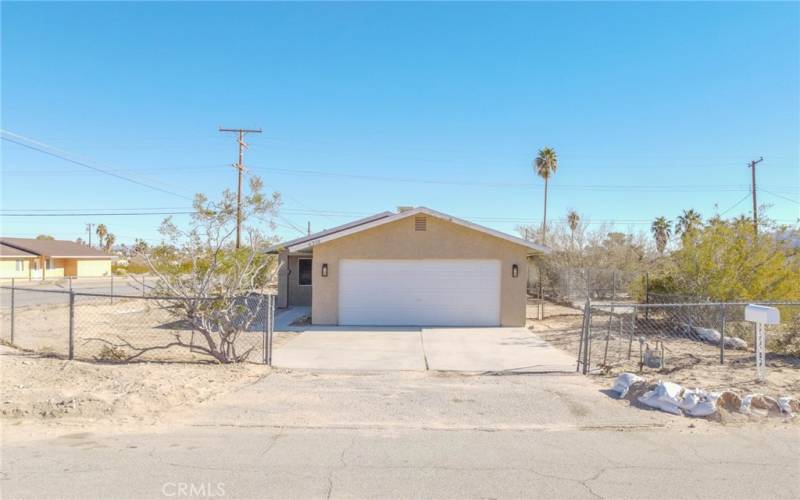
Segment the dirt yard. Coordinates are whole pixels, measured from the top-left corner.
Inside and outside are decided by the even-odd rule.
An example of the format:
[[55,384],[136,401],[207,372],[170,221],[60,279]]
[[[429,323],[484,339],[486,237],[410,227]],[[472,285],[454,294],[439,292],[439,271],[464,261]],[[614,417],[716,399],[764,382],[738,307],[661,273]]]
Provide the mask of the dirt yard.
[[[674,338],[665,339],[666,368],[662,369],[639,368],[639,342],[633,342],[631,349],[631,360],[627,359],[628,350],[631,345],[628,337],[612,336],[609,346],[608,367],[601,370],[604,342],[595,339],[591,353],[593,374],[608,387],[619,373],[626,372],[638,373],[646,378],[667,380],[692,388],[697,387],[716,391],[729,389],[741,394],[760,393],[771,396],[787,396],[800,397],[800,358],[767,354],[767,383],[758,383],[755,379],[755,358],[752,350],[725,350],[725,364],[719,364],[719,347],[697,340]],[[553,345],[567,352],[577,358],[581,336],[582,312],[576,309],[548,303],[545,307],[545,320],[535,320],[536,309],[528,307],[529,328]]]
[[107,420],[123,423],[153,423],[166,413],[188,408],[256,381],[270,373],[270,368],[264,365],[249,363],[229,365],[186,363],[157,363],[103,364],[48,358],[0,345],[0,369],[3,387],[0,405],[0,418],[9,421],[53,421],[65,418],[85,420]]

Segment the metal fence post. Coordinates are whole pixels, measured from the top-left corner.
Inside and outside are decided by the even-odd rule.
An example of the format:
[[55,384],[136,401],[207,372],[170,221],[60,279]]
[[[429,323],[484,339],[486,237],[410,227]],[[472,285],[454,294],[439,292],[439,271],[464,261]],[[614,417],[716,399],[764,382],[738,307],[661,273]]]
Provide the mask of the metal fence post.
[[720,364],[724,364],[725,327],[726,325],[726,312],[725,305],[721,303],[721,330],[720,335],[721,333],[720,342]]
[[15,324],[15,279],[12,277],[11,281],[10,312],[10,343],[14,346]]
[[274,316],[275,296],[270,293],[268,301],[268,347],[267,351],[268,353],[267,362],[268,366],[272,366],[273,335],[274,327]]
[[110,302],[113,306],[114,300],[114,275],[112,274],[110,278],[110,296],[111,294],[110,301]]
[[592,321],[591,298],[587,302],[587,322],[585,340],[584,353],[583,374],[588,374],[590,367],[591,353],[590,355],[591,343],[591,325]]
[[636,323],[638,312],[638,306],[634,305],[634,308],[632,316],[631,335],[630,335],[628,352],[627,359],[630,360],[632,353],[632,343],[635,336]]
[[589,308],[589,301],[587,300],[584,306],[582,323],[581,334],[579,341],[579,349],[577,357],[577,362],[576,371],[581,372],[581,365],[583,361],[583,350],[585,342],[585,337],[587,330],[587,320]]
[[70,360],[74,359],[74,323],[75,313],[74,309],[75,301],[75,293],[70,289],[69,296],[69,352],[68,356]]

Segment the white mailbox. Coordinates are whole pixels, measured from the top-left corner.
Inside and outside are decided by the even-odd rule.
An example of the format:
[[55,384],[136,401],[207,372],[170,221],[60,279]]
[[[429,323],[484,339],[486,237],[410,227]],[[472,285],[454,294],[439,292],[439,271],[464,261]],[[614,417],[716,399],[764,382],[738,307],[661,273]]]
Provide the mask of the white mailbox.
[[777,308],[760,305],[750,304],[745,307],[745,320],[755,323],[756,351],[756,377],[758,381],[766,381],[766,338],[765,325],[780,324],[780,314]]
[[750,304],[745,307],[745,320],[756,323],[773,325],[772,324],[780,324],[780,314],[777,308],[760,305]]

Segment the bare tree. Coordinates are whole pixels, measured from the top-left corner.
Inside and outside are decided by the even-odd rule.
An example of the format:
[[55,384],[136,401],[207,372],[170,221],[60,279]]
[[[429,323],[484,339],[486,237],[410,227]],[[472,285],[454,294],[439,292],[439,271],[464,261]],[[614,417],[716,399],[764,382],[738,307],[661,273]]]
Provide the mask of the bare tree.
[[[236,231],[236,195],[226,189],[220,201],[212,202],[199,193],[195,198],[192,219],[187,228],[181,229],[170,218],[166,218],[159,229],[165,240],[171,243],[152,247],[137,245],[136,254],[144,260],[150,271],[157,279],[155,285],[148,284],[148,294],[177,320],[190,326],[201,340],[192,342],[176,333],[172,342],[154,346],[135,346],[123,339],[117,344],[105,342],[135,352],[126,359],[134,359],[150,351],[178,347],[189,349],[206,355],[221,363],[238,363],[246,360],[254,349],[252,341],[248,347],[240,348],[239,338],[264,314],[268,299],[267,294],[274,283],[278,268],[274,258],[264,254],[265,238],[256,227],[244,225],[246,240],[239,249],[235,248],[233,235]],[[250,182],[250,192],[242,201],[243,222],[252,217],[265,221],[274,229],[271,219],[276,213],[281,199],[275,192],[270,199],[261,194],[261,180],[254,176]]]

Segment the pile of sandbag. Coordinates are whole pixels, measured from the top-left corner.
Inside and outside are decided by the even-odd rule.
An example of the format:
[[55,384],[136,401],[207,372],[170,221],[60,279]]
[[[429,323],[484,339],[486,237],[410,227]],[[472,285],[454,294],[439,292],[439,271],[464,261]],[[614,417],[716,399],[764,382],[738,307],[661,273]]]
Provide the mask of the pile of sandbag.
[[[659,380],[654,386],[636,398],[640,403],[649,407],[677,415],[685,415],[695,417],[705,417],[713,415],[722,407],[731,410],[737,410],[742,413],[756,416],[781,415],[792,417],[800,411],[800,401],[791,397],[781,397],[777,399],[758,394],[747,395],[742,398],[730,391],[714,392],[698,388],[692,389],[687,389],[673,382]],[[612,389],[621,398],[625,398],[632,386],[644,383],[644,379],[632,373],[623,373],[618,376]]]
[[[692,334],[704,341],[718,346],[721,338],[722,339],[721,333],[715,329],[692,326],[686,324],[682,324],[681,327],[684,332]],[[747,343],[745,340],[735,337],[725,336],[723,341],[725,348],[739,350],[743,350],[747,349]]]

